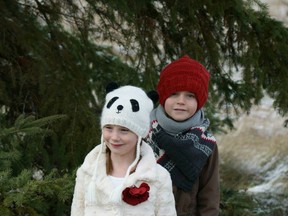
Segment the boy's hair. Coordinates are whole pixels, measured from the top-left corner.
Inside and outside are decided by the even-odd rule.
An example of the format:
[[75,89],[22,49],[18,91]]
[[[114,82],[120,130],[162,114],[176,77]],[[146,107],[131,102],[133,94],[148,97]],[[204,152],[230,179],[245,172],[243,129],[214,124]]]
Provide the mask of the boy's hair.
[[163,107],[167,98],[172,94],[179,91],[188,91],[194,93],[197,100],[198,105],[197,110],[201,109],[207,101],[208,95],[208,87],[209,83],[210,75],[204,66],[197,61],[190,58],[187,54],[179,59],[172,62],[165,67],[160,74],[160,78],[157,86],[157,90],[159,95],[159,102]]

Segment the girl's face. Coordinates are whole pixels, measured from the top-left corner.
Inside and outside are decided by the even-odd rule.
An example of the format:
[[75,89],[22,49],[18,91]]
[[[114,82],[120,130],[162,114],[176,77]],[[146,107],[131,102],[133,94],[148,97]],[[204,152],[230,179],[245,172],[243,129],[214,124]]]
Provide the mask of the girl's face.
[[111,155],[124,156],[135,158],[136,154],[136,147],[138,139],[138,136],[134,133],[125,127],[120,126],[116,125],[105,125],[103,128],[103,137],[105,142],[107,146],[110,150],[111,151]]
[[198,103],[194,94],[190,92],[186,91],[179,91],[169,96],[166,100],[164,106],[165,111],[167,115],[176,121],[184,121],[188,119],[194,115],[197,110]]

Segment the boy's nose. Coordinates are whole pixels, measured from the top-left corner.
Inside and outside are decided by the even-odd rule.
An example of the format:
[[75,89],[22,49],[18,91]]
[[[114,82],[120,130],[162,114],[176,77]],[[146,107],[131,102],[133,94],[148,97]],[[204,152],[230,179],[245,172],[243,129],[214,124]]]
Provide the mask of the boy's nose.
[[182,104],[186,103],[185,102],[185,97],[184,96],[180,94],[178,98],[177,103]]

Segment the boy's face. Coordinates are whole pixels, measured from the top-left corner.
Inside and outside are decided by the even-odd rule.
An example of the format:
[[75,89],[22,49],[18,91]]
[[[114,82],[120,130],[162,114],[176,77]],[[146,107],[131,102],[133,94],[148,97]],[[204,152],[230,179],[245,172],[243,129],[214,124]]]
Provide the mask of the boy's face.
[[165,102],[164,107],[166,114],[176,121],[184,121],[188,119],[194,115],[197,110],[197,106],[198,104],[195,96],[193,93],[186,91],[181,91],[173,94],[168,97]]

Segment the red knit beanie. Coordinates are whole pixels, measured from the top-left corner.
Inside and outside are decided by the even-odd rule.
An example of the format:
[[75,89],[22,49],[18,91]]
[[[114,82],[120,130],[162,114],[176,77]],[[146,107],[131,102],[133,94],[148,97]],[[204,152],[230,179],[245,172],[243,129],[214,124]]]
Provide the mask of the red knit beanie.
[[197,100],[198,104],[197,110],[201,109],[204,105],[207,100],[208,96],[208,87],[210,76],[209,72],[205,68],[204,66],[195,60],[190,58],[187,54],[179,59],[172,62],[165,67],[160,74],[160,78],[157,86],[157,90],[159,95],[159,102],[163,107],[167,98],[172,94],[179,91],[188,91],[194,93]]

